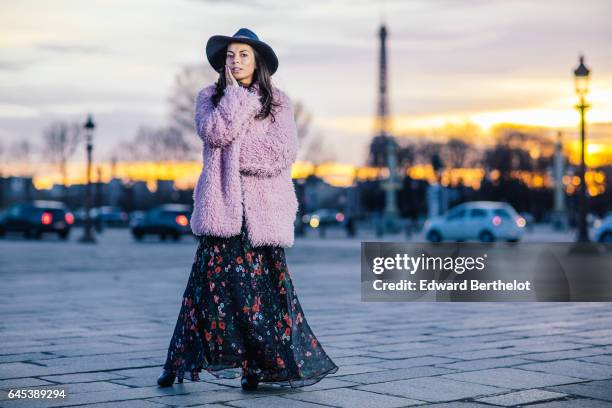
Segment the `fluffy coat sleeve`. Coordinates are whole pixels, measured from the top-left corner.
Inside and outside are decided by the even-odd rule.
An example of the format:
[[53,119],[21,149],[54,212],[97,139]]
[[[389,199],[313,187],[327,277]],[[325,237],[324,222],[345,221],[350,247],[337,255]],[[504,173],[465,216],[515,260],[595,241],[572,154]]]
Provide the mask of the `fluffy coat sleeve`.
[[244,138],[241,143],[239,160],[240,164],[240,173],[262,177],[273,177],[279,174],[283,169],[290,168],[297,158],[298,148],[298,142],[297,127],[294,116],[294,110],[290,99],[285,93],[279,90],[279,97],[280,105],[275,114],[275,121],[271,122],[265,134],[254,134]]
[[199,91],[195,101],[195,128],[200,138],[214,148],[220,148],[228,145],[233,142],[236,137],[243,135],[261,107],[258,95],[241,86],[229,86],[224,89],[224,93],[218,105],[214,107],[210,97],[215,92],[215,85],[211,85]]

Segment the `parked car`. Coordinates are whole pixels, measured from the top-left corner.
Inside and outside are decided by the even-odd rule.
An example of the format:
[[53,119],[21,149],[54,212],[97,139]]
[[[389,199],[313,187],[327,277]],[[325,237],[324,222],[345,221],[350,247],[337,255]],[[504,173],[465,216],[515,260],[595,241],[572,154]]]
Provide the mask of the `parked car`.
[[307,225],[314,229],[323,226],[341,225],[344,221],[344,216],[343,212],[333,209],[320,209],[312,213],[303,215],[302,218],[302,222]]
[[596,227],[594,231],[594,241],[605,243],[612,243],[612,212],[604,218],[599,222],[595,224]]
[[14,232],[21,233],[27,238],[41,238],[43,233],[56,233],[62,239],[67,239],[74,221],[74,216],[69,210],[64,203],[56,201],[38,200],[30,202],[16,204],[4,210],[0,216],[0,237],[8,232]]
[[141,218],[135,218],[131,227],[131,232],[135,239],[142,240],[145,235],[158,235],[161,240],[165,240],[169,237],[179,241],[183,234],[192,234],[189,221],[192,211],[190,205],[174,204],[164,204],[150,210]]
[[129,213],[129,226],[132,227],[145,217],[147,211],[135,210]]
[[529,212],[524,211],[519,213],[519,217],[520,216],[525,219],[525,222],[526,230],[533,231],[535,224],[535,218],[533,214]]
[[91,213],[93,222],[96,227],[100,229],[104,227],[123,227],[128,225],[129,219],[127,212],[123,211],[120,207],[114,206],[100,206],[102,207],[93,208]]
[[440,242],[446,240],[462,241],[467,240],[477,240],[483,242],[492,242],[498,240],[505,240],[511,242],[518,242],[523,235],[526,224],[526,220],[518,214],[512,206],[505,202],[482,201],[475,201],[461,204],[454,207],[442,216],[433,217],[425,222],[424,231],[426,239],[432,242]]
[[[73,210],[72,212],[74,216],[74,226],[82,226],[85,224],[86,212],[85,208],[84,207],[80,207]],[[91,209],[90,211],[90,217],[91,215]]]

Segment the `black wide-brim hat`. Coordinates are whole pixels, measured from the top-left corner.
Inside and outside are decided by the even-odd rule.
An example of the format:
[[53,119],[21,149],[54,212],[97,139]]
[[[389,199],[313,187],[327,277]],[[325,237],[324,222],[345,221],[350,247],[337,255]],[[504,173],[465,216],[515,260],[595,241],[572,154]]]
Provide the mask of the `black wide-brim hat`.
[[272,48],[267,44],[259,39],[257,35],[252,31],[246,28],[241,28],[232,36],[214,35],[209,38],[206,45],[206,53],[209,62],[216,71],[221,73],[225,64],[226,56],[225,50],[228,44],[234,42],[246,43],[253,47],[263,57],[271,76],[275,73],[278,68],[279,63],[276,55]]

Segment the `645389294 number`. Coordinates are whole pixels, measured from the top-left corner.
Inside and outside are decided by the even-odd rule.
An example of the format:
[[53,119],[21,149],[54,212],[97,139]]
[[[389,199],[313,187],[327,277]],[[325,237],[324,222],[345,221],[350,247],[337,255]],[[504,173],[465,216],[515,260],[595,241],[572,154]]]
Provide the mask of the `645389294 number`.
[[9,390],[8,395],[8,399],[31,399],[54,398],[66,398],[66,391],[63,389],[40,389],[13,389]]

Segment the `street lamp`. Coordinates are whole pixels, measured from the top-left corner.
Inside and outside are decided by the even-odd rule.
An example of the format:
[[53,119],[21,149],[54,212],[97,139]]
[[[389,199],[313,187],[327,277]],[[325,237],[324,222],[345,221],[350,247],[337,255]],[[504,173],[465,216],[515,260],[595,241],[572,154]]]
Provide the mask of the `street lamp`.
[[585,112],[590,106],[585,100],[585,97],[588,92],[590,70],[584,64],[584,56],[579,56],[579,66],[574,70],[575,84],[576,92],[580,99],[576,107],[580,113],[581,150],[581,155],[579,173],[581,187],[579,193],[578,233],[577,238],[577,242],[589,242],[587,222],[587,188],[585,180]]
[[80,240],[81,242],[94,243],[96,242],[92,232],[92,225],[90,216],[91,202],[91,181],[92,147],[93,132],[95,128],[95,124],[92,116],[90,113],[84,126],[87,145],[87,174],[86,197],[85,220],[84,233]]

